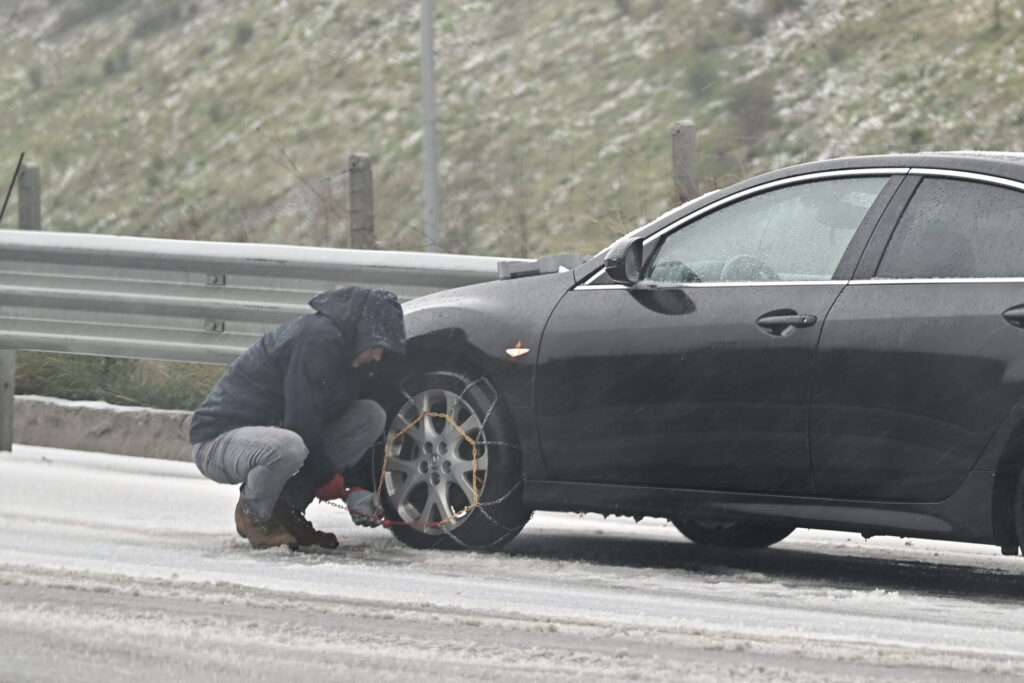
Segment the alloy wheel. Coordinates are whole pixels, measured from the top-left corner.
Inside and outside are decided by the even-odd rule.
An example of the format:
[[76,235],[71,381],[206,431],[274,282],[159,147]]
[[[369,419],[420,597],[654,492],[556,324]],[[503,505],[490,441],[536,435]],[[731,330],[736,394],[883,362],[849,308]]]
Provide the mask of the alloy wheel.
[[389,426],[386,445],[387,465],[384,474],[385,490],[401,521],[417,527],[423,534],[436,535],[455,529],[470,517],[467,509],[477,502],[486,482],[488,456],[483,422],[486,416],[479,415],[461,395],[445,389],[427,389],[413,395],[409,395]]

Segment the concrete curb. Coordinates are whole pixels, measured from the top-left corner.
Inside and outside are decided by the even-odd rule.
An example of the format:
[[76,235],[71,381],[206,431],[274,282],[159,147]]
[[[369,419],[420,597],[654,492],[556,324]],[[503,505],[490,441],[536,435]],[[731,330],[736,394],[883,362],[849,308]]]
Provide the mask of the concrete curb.
[[23,444],[146,457],[170,460],[191,461],[191,447],[188,436],[192,412],[119,406],[97,401],[72,401],[47,397],[25,395],[15,397],[14,424],[14,442]]

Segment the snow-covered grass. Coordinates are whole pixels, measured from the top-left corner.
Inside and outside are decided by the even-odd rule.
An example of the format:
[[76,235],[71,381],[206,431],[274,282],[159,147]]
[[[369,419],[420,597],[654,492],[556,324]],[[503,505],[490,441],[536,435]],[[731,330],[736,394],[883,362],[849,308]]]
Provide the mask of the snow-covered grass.
[[[1020,58],[1022,8],[1004,2],[998,31],[990,2],[807,0],[586,0],[498,2],[437,1],[435,28],[445,244],[451,251],[531,256],[554,251],[592,252],[673,204],[668,126],[685,117],[698,123],[705,190],[784,164],[836,155],[924,149],[1017,149],[1024,141],[1024,112],[1017,97],[1024,75]],[[48,228],[170,237],[345,245],[347,155],[365,151],[374,157],[378,238],[390,248],[421,248],[418,4],[405,1],[296,0],[250,4],[194,0],[171,12],[163,0],[84,0],[80,3],[14,0],[0,50],[0,101],[10,135],[0,139],[0,163],[23,151],[44,169],[44,216]]]

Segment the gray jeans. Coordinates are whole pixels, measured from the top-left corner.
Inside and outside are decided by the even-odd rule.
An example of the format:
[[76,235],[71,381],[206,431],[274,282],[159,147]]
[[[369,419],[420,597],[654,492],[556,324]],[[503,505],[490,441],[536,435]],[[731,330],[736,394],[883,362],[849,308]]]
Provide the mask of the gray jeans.
[[[315,484],[297,478],[289,482],[302,468],[308,457],[306,445],[297,433],[283,428],[264,426],[248,426],[229,431],[212,440],[194,444],[192,457],[202,474],[216,482],[242,485],[240,500],[245,513],[260,523],[269,522],[275,504],[288,483],[286,499],[293,508],[304,509],[314,498]],[[386,417],[383,409],[374,400],[355,400],[349,409],[325,428],[323,441],[330,468],[339,473],[354,465],[383,432]]]

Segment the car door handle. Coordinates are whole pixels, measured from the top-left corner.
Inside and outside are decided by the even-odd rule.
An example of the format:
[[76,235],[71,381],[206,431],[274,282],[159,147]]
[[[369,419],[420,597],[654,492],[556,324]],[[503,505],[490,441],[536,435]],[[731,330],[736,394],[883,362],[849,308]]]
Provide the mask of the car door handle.
[[817,317],[812,315],[800,314],[795,312],[783,311],[767,313],[756,320],[757,324],[761,327],[765,329],[771,334],[782,335],[787,333],[793,328],[803,328],[813,326],[817,321]]
[[1024,327],[1024,305],[1016,306],[1004,311],[1003,316],[1010,324],[1019,327]]

